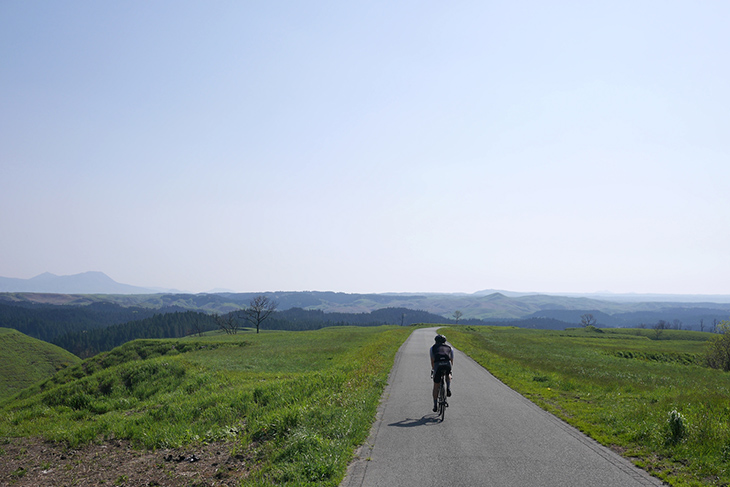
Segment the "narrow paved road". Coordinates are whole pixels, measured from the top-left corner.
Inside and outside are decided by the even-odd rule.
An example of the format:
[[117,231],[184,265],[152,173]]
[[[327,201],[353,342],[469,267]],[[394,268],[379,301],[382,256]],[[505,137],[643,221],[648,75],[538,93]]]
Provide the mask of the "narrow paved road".
[[454,364],[453,395],[443,423],[438,421],[432,411],[429,347],[433,344],[436,329],[419,329],[412,334],[398,353],[377,419],[370,437],[351,466],[341,487],[426,486],[575,487],[617,487],[656,486],[664,485],[627,461],[533,404],[493,377],[490,373],[460,352],[456,351]]

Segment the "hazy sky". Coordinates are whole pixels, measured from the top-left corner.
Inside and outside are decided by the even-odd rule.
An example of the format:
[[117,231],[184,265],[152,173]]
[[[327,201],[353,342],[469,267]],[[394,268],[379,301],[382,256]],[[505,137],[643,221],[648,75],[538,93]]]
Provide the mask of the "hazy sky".
[[58,2],[9,0],[0,2],[0,277],[29,278],[46,271],[61,275],[100,270],[119,282],[200,292],[218,288],[246,291],[302,290],[471,292],[491,288],[519,291],[701,293],[730,294],[730,1],[711,1],[366,1],[199,1]]

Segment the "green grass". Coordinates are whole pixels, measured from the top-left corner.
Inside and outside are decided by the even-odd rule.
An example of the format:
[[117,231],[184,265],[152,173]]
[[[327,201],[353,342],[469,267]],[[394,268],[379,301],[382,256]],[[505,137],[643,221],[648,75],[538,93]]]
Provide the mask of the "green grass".
[[61,369],[80,362],[79,358],[57,346],[29,337],[15,330],[6,328],[0,328],[0,403],[27,387],[51,376]]
[[653,474],[675,486],[730,485],[730,374],[701,366],[707,339],[713,335],[684,331],[665,331],[657,341],[654,330],[594,329],[571,329],[562,332],[501,327],[453,327],[444,331],[449,341],[483,365],[498,378],[537,404],[560,417],[605,445],[613,447]]
[[83,362],[24,392],[0,411],[0,437],[37,436],[73,446],[112,438],[129,439],[139,447],[153,448],[174,447],[202,442],[233,441],[235,453],[252,457],[256,466],[244,485],[339,485],[355,448],[366,438],[397,349],[412,330],[398,327],[357,328],[347,327],[305,332],[244,333],[232,336],[219,335],[179,340],[138,340]]

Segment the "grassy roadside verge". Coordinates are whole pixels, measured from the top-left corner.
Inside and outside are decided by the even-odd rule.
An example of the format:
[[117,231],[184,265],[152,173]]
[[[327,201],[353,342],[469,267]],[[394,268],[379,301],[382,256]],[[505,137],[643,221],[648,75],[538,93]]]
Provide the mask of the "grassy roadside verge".
[[585,329],[560,332],[496,327],[452,327],[442,330],[453,345],[470,356],[498,378],[543,408],[563,419],[603,444],[611,447],[654,475],[674,486],[730,486],[730,376],[726,373],[705,368],[698,364],[709,334],[675,331],[665,333],[662,340],[652,340],[652,330],[607,330]]
[[366,439],[396,351],[412,330],[393,326],[372,328],[329,328],[312,332],[276,332],[175,340],[138,340],[83,362],[20,394],[0,408],[0,438],[39,437],[73,446],[116,439],[129,440],[139,448],[156,449],[197,443],[232,442],[237,453],[251,459],[250,469],[240,485],[339,485],[354,449]]

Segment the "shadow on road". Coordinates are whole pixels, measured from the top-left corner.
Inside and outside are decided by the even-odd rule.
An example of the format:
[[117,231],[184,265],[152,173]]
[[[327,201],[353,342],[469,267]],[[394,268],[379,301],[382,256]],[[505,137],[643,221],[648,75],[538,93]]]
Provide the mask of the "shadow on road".
[[388,424],[388,426],[405,427],[413,427],[426,425],[431,424],[440,423],[438,416],[424,416],[419,419],[413,419],[409,418],[396,422]]

